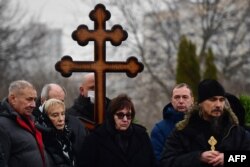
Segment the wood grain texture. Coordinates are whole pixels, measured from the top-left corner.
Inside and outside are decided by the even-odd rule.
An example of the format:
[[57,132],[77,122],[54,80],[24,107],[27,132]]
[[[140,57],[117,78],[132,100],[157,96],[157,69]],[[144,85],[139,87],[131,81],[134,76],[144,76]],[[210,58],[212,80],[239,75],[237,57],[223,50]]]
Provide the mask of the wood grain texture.
[[[90,19],[94,22],[94,30],[89,30],[87,25],[81,25],[72,33],[72,37],[80,46],[86,46],[89,41],[94,41],[94,61],[75,61],[69,56],[64,56],[61,60],[56,63],[55,67],[57,71],[61,73],[62,76],[66,77],[70,77],[72,74],[72,72],[95,72],[95,98],[95,115],[95,122],[91,124],[99,124],[103,122],[104,118],[104,111],[105,107],[104,102],[106,91],[106,78],[105,74],[108,72],[126,72],[128,77],[136,77],[139,72],[142,72],[144,67],[142,63],[138,61],[136,57],[129,57],[126,62],[106,62],[106,41],[110,41],[113,46],[119,46],[122,42],[126,40],[128,36],[127,32],[119,25],[114,25],[110,30],[106,30],[106,21],[110,19],[111,15],[109,11],[105,7],[103,4],[98,4],[89,14]],[[85,123],[88,124],[91,122],[86,120]]]

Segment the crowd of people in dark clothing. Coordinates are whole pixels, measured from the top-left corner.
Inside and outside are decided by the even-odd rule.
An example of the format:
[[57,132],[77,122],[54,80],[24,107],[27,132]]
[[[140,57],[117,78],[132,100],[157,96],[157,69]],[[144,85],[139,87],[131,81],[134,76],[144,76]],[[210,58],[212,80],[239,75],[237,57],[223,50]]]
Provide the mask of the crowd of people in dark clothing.
[[223,86],[217,81],[212,79],[206,79],[200,82],[198,88],[198,99],[196,103],[193,94],[188,84],[184,83],[177,84],[173,87],[170,101],[163,109],[163,119],[157,122],[150,133],[141,125],[135,123],[136,110],[132,100],[127,94],[121,93],[112,99],[105,98],[105,119],[103,123],[89,128],[88,123],[94,121],[94,98],[95,82],[93,72],[86,75],[79,89],[80,93],[72,106],[68,109],[64,103],[66,95],[66,90],[58,84],[53,83],[45,84],[41,91],[41,95],[37,95],[36,89],[30,82],[23,80],[13,81],[9,86],[8,95],[1,101],[0,110],[0,167],[113,167],[207,167],[211,166],[218,167],[224,166],[224,151],[250,151],[250,134],[244,125],[244,116],[245,112],[237,97],[225,91]]

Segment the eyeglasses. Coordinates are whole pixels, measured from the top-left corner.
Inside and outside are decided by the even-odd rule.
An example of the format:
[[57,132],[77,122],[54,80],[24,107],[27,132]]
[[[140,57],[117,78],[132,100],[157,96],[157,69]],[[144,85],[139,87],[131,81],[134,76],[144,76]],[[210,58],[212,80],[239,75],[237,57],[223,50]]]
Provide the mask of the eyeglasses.
[[132,119],[132,114],[131,113],[127,113],[125,114],[121,112],[119,112],[115,114],[118,118],[119,119],[123,119],[124,117],[125,115],[127,119],[130,120]]

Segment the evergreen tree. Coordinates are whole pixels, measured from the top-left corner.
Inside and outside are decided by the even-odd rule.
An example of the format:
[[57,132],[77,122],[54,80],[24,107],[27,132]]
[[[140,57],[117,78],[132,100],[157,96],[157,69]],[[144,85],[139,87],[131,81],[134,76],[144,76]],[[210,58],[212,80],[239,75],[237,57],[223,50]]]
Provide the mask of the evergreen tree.
[[184,35],[181,39],[179,46],[177,61],[177,65],[176,84],[181,83],[183,82],[188,84],[191,88],[193,92],[195,98],[197,98],[197,90],[198,84],[200,81],[200,69],[198,59],[196,53],[196,47],[190,40],[189,42],[185,36]]
[[204,80],[206,78],[213,79],[217,80],[217,69],[214,63],[214,57],[211,47],[210,49],[209,47],[208,52],[206,55],[205,65],[205,69],[203,75]]

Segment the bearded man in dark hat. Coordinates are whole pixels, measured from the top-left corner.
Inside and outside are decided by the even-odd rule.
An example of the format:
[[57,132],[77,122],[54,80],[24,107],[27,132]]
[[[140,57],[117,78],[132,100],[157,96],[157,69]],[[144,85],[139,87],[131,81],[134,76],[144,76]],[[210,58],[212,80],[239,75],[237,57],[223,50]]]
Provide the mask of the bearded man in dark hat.
[[199,83],[198,90],[198,105],[193,108],[185,117],[185,119],[176,124],[176,128],[166,141],[161,160],[161,167],[210,167],[224,166],[224,151],[250,151],[250,138],[249,133],[245,131],[245,129],[238,125],[238,119],[231,109],[225,105],[225,91],[222,85],[218,81],[210,79],[205,79]]

